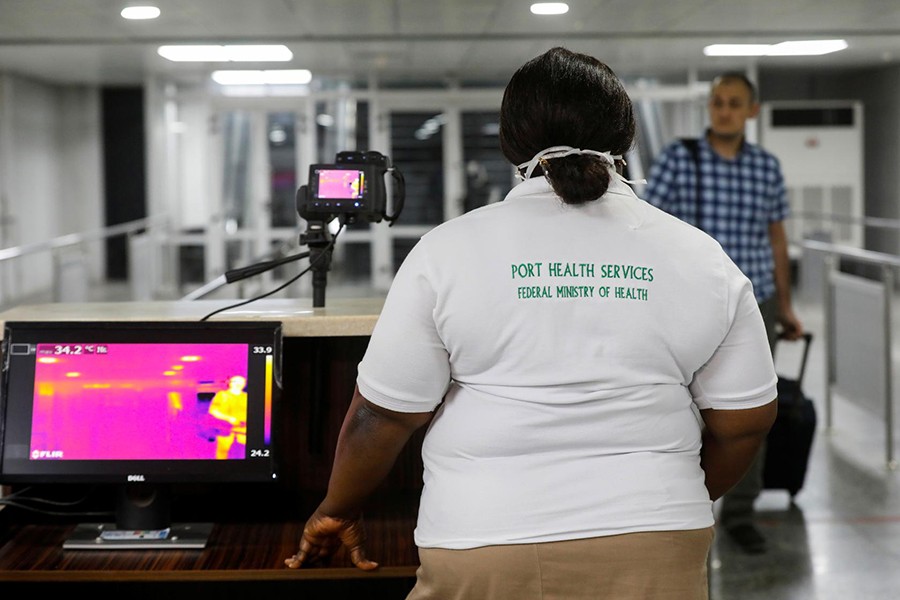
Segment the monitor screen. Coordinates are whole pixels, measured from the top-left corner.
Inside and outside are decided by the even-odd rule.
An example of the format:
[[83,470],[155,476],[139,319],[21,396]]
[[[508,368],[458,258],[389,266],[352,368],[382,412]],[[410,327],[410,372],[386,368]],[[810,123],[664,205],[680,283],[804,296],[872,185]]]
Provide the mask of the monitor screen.
[[116,483],[138,485],[207,482],[215,483],[276,481],[278,455],[273,434],[280,394],[281,324],[277,322],[22,322],[6,322],[2,344],[2,390],[0,394],[0,483]]

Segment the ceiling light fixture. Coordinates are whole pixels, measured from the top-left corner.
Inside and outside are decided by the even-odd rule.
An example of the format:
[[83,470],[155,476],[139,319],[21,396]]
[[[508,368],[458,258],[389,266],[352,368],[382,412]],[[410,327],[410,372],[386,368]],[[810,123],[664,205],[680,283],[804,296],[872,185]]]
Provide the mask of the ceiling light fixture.
[[308,84],[312,78],[311,71],[304,69],[295,69],[293,70],[225,70],[215,71],[212,75],[212,80],[221,85],[301,85]]
[[771,56],[810,56],[827,54],[846,49],[848,45],[846,41],[842,39],[836,39],[833,40],[786,41],[773,45],[768,55]]
[[130,7],[123,8],[120,14],[123,18],[130,20],[148,20],[158,18],[161,12],[159,8],[155,6],[128,6]]
[[848,45],[846,41],[841,39],[834,40],[816,40],[786,41],[775,44],[715,44],[704,47],[703,53],[707,56],[811,56],[822,55],[846,49]]
[[326,128],[334,126],[335,120],[333,116],[329,114],[322,113],[322,114],[317,115],[315,120],[318,125]]
[[769,50],[771,46],[770,44],[713,44],[704,47],[703,52],[705,56],[765,56]]
[[536,3],[531,5],[530,10],[534,15],[558,15],[567,13],[569,9],[568,4],[561,2],[546,2],[542,3]]
[[162,57],[175,62],[282,62],[291,60],[294,55],[285,45],[169,45],[159,47],[157,52]]

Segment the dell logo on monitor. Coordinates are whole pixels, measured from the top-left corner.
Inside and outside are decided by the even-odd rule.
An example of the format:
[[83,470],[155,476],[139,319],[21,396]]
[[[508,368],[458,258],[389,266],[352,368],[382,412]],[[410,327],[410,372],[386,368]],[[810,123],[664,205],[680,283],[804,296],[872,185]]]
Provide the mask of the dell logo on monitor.
[[145,480],[145,476],[143,475],[127,475],[127,481],[130,482],[144,482]]

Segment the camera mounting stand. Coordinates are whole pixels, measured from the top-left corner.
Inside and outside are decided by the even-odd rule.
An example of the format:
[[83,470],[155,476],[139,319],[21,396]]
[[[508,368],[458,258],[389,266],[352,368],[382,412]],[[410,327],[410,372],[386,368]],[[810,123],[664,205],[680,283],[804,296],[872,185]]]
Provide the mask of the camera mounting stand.
[[310,267],[313,272],[313,307],[325,307],[325,292],[327,284],[327,274],[330,269],[333,250],[332,236],[327,227],[327,221],[315,219],[307,221],[307,230],[300,236],[300,243],[309,246]]

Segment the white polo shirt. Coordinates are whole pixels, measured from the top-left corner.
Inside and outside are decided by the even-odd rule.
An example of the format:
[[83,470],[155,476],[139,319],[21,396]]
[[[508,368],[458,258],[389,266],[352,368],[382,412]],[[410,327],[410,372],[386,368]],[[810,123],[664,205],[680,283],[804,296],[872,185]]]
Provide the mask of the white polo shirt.
[[399,270],[359,367],[358,382],[362,394],[373,403],[399,412],[436,412],[423,443],[424,483],[415,537],[418,546],[460,549],[489,545],[554,541],[645,531],[698,529],[713,525],[713,513],[699,461],[702,422],[697,409],[743,409],[764,405],[776,397],[776,378],[765,330],[750,283],[711,237],[644,202],[617,175],[602,199],[580,206],[564,206],[542,176],[519,184],[502,202],[485,206],[434,228],[417,243]]

